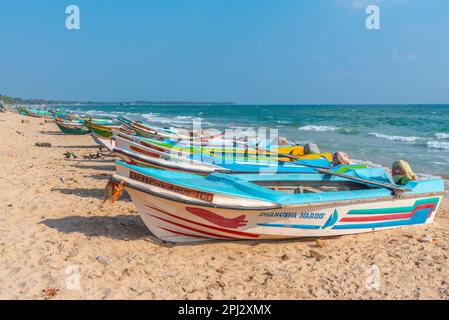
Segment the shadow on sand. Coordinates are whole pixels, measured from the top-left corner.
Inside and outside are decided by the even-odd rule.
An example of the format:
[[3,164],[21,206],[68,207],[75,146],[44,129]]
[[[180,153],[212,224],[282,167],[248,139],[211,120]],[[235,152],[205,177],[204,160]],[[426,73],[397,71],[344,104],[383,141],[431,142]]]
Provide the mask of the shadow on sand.
[[97,158],[91,159],[78,158],[74,159],[66,159],[64,160],[68,162],[91,163],[113,163],[114,159],[103,159],[105,158],[95,159]]
[[98,146],[94,145],[74,145],[72,146],[54,146],[55,148],[72,149],[99,149]]
[[[55,191],[68,195],[75,195],[84,198],[92,198],[102,200],[104,200],[105,196],[105,188],[91,188],[87,189],[77,188],[54,188],[51,190]],[[128,193],[127,193],[125,189],[122,194],[118,200],[116,201],[130,202],[132,201]]]
[[111,174],[110,174],[102,173],[104,174],[100,174],[86,175],[83,177],[88,178],[89,178],[102,181],[106,181],[110,179],[111,178]]
[[62,132],[58,131],[47,131],[43,130],[45,131],[39,131],[39,133],[49,135],[63,136],[64,134]]
[[96,170],[111,171],[115,171],[116,169],[114,165],[72,165],[71,167],[77,168],[80,169],[91,169]]
[[105,196],[105,189],[103,188],[91,188],[87,189],[77,188],[69,189],[71,188],[54,188],[51,190],[56,191],[64,194],[71,195],[75,195],[84,198],[92,198],[99,199],[103,200]]
[[[317,237],[276,240],[236,240],[232,241],[220,240],[211,240],[195,242],[177,243],[164,242],[159,239],[147,229],[143,222],[138,215],[120,215],[112,217],[104,216],[93,216],[89,217],[75,216],[71,216],[55,219],[46,219],[39,222],[50,228],[55,229],[66,234],[75,233],[82,233],[89,237],[108,237],[112,239],[123,240],[135,240],[144,239],[158,245],[166,247],[181,246],[192,246],[214,244],[228,244],[232,243],[249,246],[256,246],[261,244],[270,245],[275,245],[283,243],[294,243],[303,242],[310,243],[311,248],[318,247],[314,242],[318,239],[322,239]],[[326,238],[329,239],[338,238],[339,236]]]
[[75,216],[71,216],[55,219],[46,219],[40,222],[50,228],[55,229],[66,234],[75,233],[82,233],[89,237],[107,237],[119,240],[136,240],[144,238],[152,237],[151,233],[146,227],[138,215],[120,215],[111,217],[105,216],[93,216],[89,217]]

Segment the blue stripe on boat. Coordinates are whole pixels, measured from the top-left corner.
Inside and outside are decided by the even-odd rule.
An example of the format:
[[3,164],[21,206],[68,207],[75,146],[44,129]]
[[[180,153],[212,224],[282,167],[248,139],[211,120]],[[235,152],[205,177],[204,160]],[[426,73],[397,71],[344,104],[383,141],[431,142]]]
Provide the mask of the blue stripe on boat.
[[354,224],[336,225],[331,229],[361,229],[372,228],[393,227],[397,226],[410,225],[421,224],[425,223],[430,213],[430,208],[425,208],[427,209],[422,209],[417,211],[411,219],[391,221],[381,222],[376,223],[358,224]]

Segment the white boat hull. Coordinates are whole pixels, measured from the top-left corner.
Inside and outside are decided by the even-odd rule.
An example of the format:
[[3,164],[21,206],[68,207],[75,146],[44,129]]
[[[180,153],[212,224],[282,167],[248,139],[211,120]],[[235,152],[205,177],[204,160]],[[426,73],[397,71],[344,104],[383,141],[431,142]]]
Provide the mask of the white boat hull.
[[116,140],[113,138],[107,138],[99,136],[93,133],[91,133],[92,138],[93,138],[96,143],[110,151],[114,151],[113,150],[116,146]]
[[440,193],[398,198],[383,198],[351,200],[323,203],[283,205],[245,198],[220,194],[210,194],[206,192],[177,186],[150,178],[132,174],[130,170],[121,167],[115,177],[115,181],[125,181],[125,185],[144,223],[152,233],[163,241],[172,242],[186,242],[210,240],[248,240],[281,239],[307,237],[325,237],[368,232],[412,225],[427,224],[433,221],[442,197]]

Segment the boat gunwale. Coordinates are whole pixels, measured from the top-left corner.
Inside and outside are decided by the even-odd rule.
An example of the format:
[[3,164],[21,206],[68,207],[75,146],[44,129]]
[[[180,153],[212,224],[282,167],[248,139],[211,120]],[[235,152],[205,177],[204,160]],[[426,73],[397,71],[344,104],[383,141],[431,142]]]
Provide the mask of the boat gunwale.
[[[204,206],[218,208],[228,209],[249,210],[267,210],[280,209],[284,207],[283,205],[279,204],[272,206],[249,207],[237,206],[232,206],[216,204],[205,202],[198,202],[184,199],[176,198],[178,197],[163,194],[153,191],[148,188],[144,186],[140,182],[136,181],[130,181],[130,179],[119,175],[115,173],[111,178],[113,182],[118,183],[124,181],[125,187],[127,187],[145,193],[168,200],[186,204]],[[194,189],[198,191],[200,190]]]
[[112,151],[114,153],[125,156],[131,159],[135,159],[139,161],[143,162],[149,165],[149,166],[154,165],[169,170],[180,170],[184,172],[196,174],[200,174],[205,175],[203,174],[222,173],[235,173],[227,169],[219,167],[215,170],[212,169],[208,170],[189,169],[181,166],[173,165],[170,166],[157,161],[158,158],[151,157],[139,154],[135,152],[124,149],[120,147],[114,147]]
[[[280,204],[276,206],[252,207],[236,206],[215,204],[204,202],[199,202],[192,200],[179,199],[178,197],[166,195],[155,192],[146,187],[141,183],[137,181],[130,181],[130,178],[124,177],[118,174],[114,174],[111,179],[117,183],[124,181],[125,187],[126,187],[150,194],[154,196],[173,201],[187,204],[194,205],[218,208],[236,210],[272,210],[293,207],[297,208],[316,207],[318,206],[322,207],[337,206],[352,204],[356,204],[400,200],[407,199],[422,198],[434,196],[444,196],[444,191],[438,192],[430,192],[426,193],[405,195],[398,197],[393,196],[357,199],[352,199],[337,201],[319,202],[309,203],[287,204],[286,205]],[[202,190],[194,189],[200,191]]]
[[[126,156],[131,159],[135,159],[144,163],[151,167],[156,166],[161,167],[167,170],[173,170],[204,175],[205,174],[219,173],[236,174],[255,174],[255,171],[243,171],[230,169],[211,163],[218,168],[211,168],[206,170],[202,170],[191,168],[189,168],[172,163],[171,165],[162,163],[157,160],[161,158],[159,158],[143,155],[139,153],[125,149],[121,147],[114,147],[112,151],[120,155]],[[292,170],[293,171],[283,171],[282,174],[297,174],[300,172]],[[313,174],[317,172],[301,172],[301,174]],[[170,159],[168,162],[172,161],[171,157],[177,158],[175,157],[177,156],[169,155]],[[139,144],[134,142],[129,142],[139,146]],[[195,162],[194,165],[201,165],[202,162],[197,164]],[[300,164],[297,165],[300,167]]]

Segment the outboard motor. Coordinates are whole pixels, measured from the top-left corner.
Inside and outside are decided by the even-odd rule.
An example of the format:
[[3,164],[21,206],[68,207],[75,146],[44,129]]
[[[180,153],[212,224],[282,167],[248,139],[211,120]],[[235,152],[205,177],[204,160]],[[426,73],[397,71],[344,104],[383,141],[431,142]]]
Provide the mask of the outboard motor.
[[338,151],[340,152],[335,152],[332,157],[332,166],[334,167],[338,165],[348,165],[352,164],[352,160],[348,154]]
[[401,185],[405,185],[410,181],[415,180],[417,179],[412,170],[408,162],[407,162],[403,160],[398,160],[393,163],[392,167],[392,171],[393,179],[395,183]]
[[312,143],[307,143],[304,147],[304,154],[318,154],[320,153],[320,149],[319,148],[316,144]]

